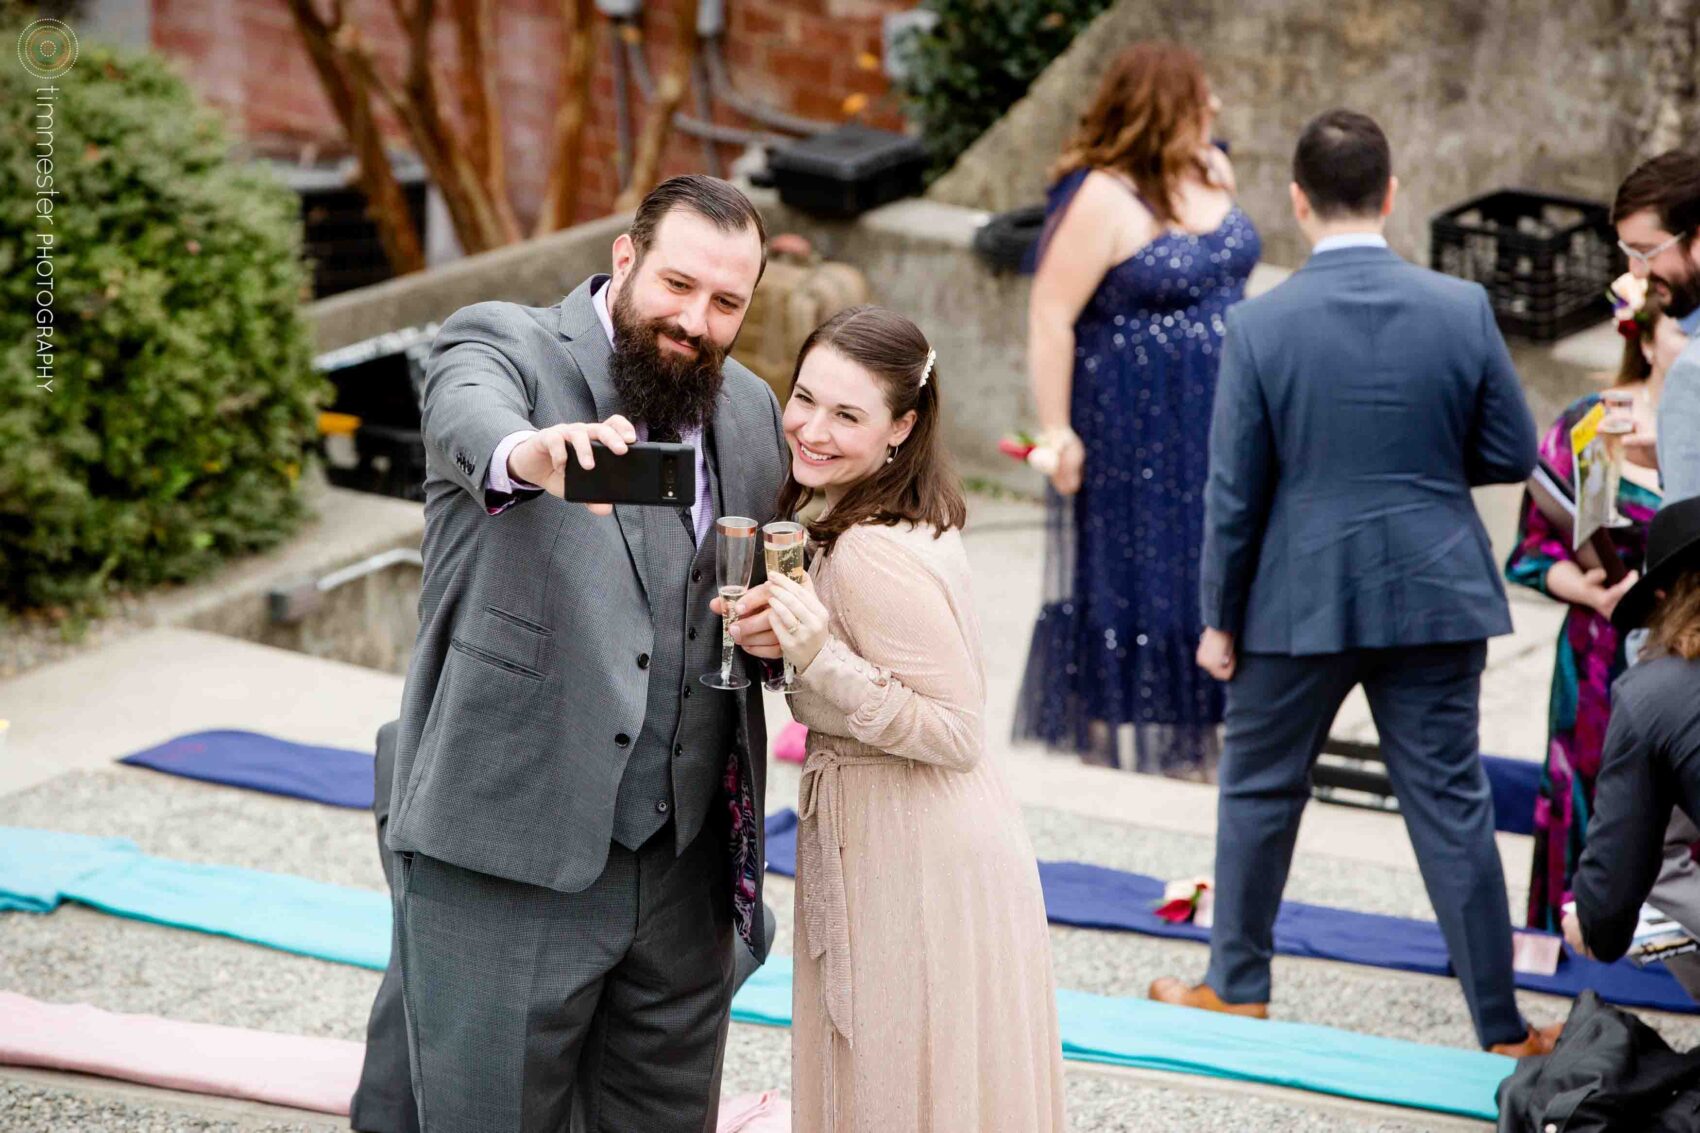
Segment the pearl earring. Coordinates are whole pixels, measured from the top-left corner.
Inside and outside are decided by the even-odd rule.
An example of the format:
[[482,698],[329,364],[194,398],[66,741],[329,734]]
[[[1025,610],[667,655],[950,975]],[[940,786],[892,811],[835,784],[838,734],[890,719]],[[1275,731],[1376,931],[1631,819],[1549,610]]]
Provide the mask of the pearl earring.
[[889,452],[885,463],[889,465],[893,462],[895,456],[898,451],[900,446],[892,446]]

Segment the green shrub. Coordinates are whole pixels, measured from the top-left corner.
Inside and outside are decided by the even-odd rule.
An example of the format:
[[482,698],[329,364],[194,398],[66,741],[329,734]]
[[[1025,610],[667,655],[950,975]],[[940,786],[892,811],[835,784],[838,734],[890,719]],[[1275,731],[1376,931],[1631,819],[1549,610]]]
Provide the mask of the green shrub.
[[922,6],[938,17],[931,30],[912,37],[904,48],[907,73],[901,87],[909,119],[920,127],[931,155],[929,180],[947,171],[960,154],[1022,97],[1038,74],[1069,46],[1078,32],[1109,5],[1110,0],[924,0]]
[[[228,556],[274,544],[303,517],[297,478],[327,387],[311,368],[308,334],[299,309],[308,277],[300,259],[299,205],[289,190],[230,160],[223,125],[159,59],[84,43],[76,66],[52,84],[52,224],[37,215],[40,81],[12,62],[0,74],[0,359],[13,386],[0,411],[0,595],[9,606],[85,605],[111,587],[131,588],[193,577]],[[38,388],[38,233],[52,233],[52,391]],[[8,50],[17,39],[17,26],[0,34]]]

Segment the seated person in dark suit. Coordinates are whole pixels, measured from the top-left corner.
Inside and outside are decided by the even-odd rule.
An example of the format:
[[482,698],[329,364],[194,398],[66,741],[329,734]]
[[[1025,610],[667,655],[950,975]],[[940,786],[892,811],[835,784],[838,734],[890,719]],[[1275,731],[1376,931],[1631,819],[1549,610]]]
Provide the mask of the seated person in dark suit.
[[[1575,914],[1565,920],[1566,935],[1573,947],[1604,962],[1618,959],[1629,949],[1642,903],[1647,901],[1664,866],[1666,831],[1674,806],[1692,819],[1700,819],[1700,497],[1668,504],[1652,521],[1646,575],[1623,597],[1612,618],[1621,634],[1644,625],[1650,630],[1638,662],[1613,685],[1614,707],[1596,787],[1595,811],[1574,885]],[[1680,923],[1700,918],[1660,905]]]

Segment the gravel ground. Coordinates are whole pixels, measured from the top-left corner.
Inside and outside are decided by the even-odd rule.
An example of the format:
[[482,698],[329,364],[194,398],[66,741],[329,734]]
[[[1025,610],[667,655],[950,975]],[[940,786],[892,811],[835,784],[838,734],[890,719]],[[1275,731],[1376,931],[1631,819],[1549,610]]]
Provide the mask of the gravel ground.
[[[378,974],[263,949],[248,944],[122,919],[70,905],[49,916],[0,915],[0,987],[54,1000],[291,1033],[361,1039]],[[375,890],[382,885],[369,817],[361,813],[180,780],[144,770],[116,767],[96,772],[69,773],[6,800],[6,822],[86,833],[129,836],[149,852],[187,860],[272,869]],[[1368,1033],[1459,1046],[1473,1042],[1462,997],[1451,982],[1353,966],[1278,958],[1275,967],[1277,1016]],[[1417,1129],[1417,1125],[1351,1125],[1339,1112],[1079,1072],[1069,1075],[1074,1129]],[[1026,818],[1040,856],[1079,859],[1171,877],[1209,870],[1210,841],[1032,808]],[[1207,955],[1198,944],[1054,926],[1052,939],[1059,984],[1104,994],[1139,995],[1158,974],[1200,975]],[[0,1086],[0,1129],[217,1129],[229,1127],[212,1118],[164,1118],[147,1107],[14,1083]],[[1415,874],[1347,861],[1299,859],[1290,892],[1306,899],[1401,915],[1429,916],[1426,897]],[[736,1093],[787,1085],[789,1031],[737,1025],[727,1054],[725,1087]],[[774,876],[768,890],[778,921],[777,952],[791,953],[793,883]],[[1700,1018],[1649,1014],[1649,1021],[1679,1047],[1700,1043]],[[1525,995],[1525,1013],[1541,1022],[1562,1018],[1569,1001]],[[31,1107],[62,1107],[43,1125]]]
[[[1339,1112],[1286,1105],[1259,1098],[1154,1085],[1112,1075],[1073,1072],[1066,1082],[1070,1129],[1095,1133],[1195,1133],[1206,1130],[1256,1130],[1275,1133],[1421,1133],[1425,1125],[1400,1121],[1358,1121]],[[125,1099],[91,1095],[74,1090],[0,1080],[0,1133],[41,1133],[48,1130],[96,1133],[322,1133],[327,1124],[251,1120],[238,1122]],[[735,1025],[729,1039],[724,1089],[729,1093],[754,1092],[784,1083],[789,1056],[789,1030]]]
[[301,1123],[225,1119],[98,1094],[0,1080],[0,1131],[7,1133],[321,1133],[332,1126],[325,1122]]

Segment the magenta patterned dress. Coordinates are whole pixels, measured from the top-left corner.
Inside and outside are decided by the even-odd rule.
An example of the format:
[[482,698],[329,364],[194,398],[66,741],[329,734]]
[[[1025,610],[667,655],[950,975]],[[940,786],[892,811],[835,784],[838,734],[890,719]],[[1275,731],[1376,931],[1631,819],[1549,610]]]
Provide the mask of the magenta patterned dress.
[[[1549,713],[1549,741],[1534,816],[1534,847],[1527,916],[1528,926],[1558,932],[1574,871],[1583,851],[1610,708],[1612,683],[1624,670],[1624,650],[1610,622],[1589,608],[1570,606],[1558,639]],[[1567,539],[1544,518],[1525,493],[1517,543],[1504,569],[1507,580],[1546,593],[1546,574],[1557,561],[1575,561]],[[1617,509],[1634,523],[1611,533],[1626,567],[1638,571],[1644,563],[1648,526],[1659,505],[1660,495],[1625,478],[1621,482]],[[1569,430],[1600,401],[1598,394],[1589,394],[1569,406],[1541,440],[1540,454],[1568,478],[1573,475]]]

